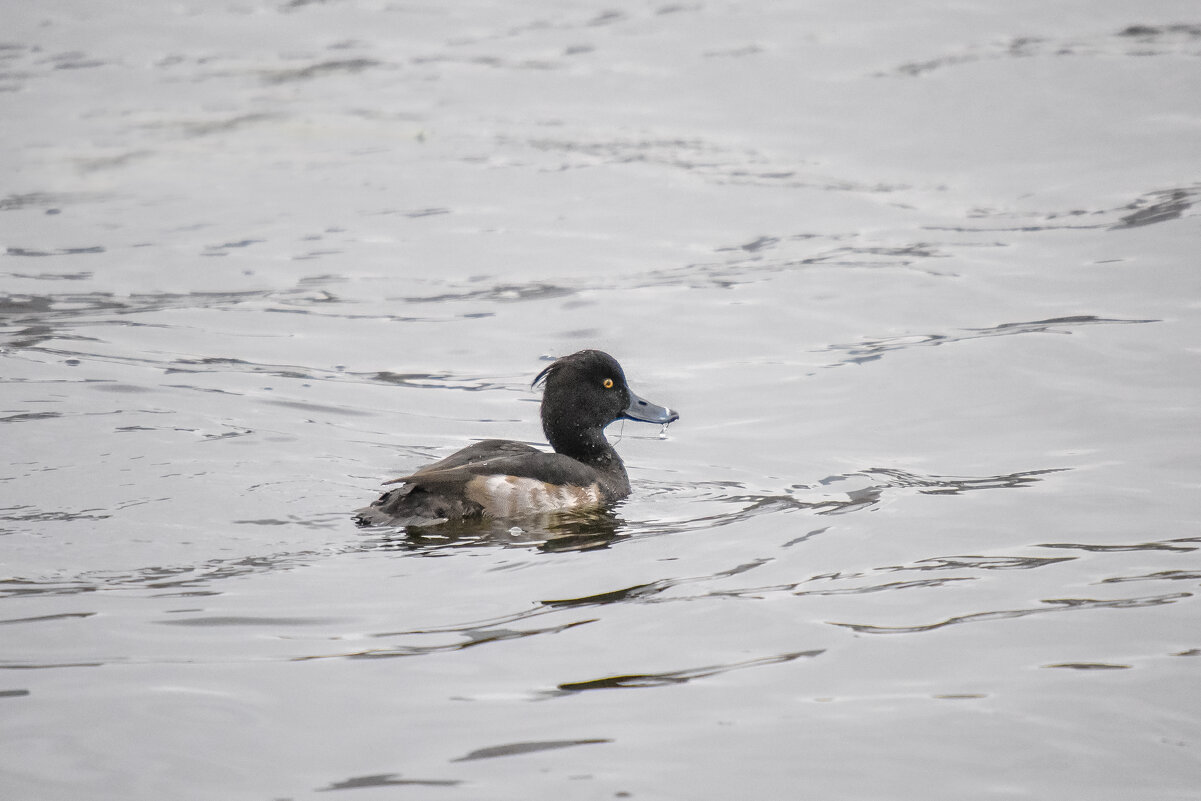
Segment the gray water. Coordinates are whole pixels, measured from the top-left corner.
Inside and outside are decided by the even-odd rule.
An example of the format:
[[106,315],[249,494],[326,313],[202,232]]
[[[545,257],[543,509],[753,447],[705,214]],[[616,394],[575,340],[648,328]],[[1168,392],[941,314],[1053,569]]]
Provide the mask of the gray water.
[[[4,799],[428,799],[1197,799],[1201,782],[1201,456],[1201,215],[1201,15],[1194,2],[831,3],[295,2],[154,3],[60,0],[0,5],[0,773]],[[669,430],[630,422],[608,429],[630,470],[634,495],[597,521],[416,536],[354,527],[348,513],[374,498],[382,482],[484,437],[542,443],[532,379],[548,360],[589,346],[620,358],[636,392],[682,412]]]

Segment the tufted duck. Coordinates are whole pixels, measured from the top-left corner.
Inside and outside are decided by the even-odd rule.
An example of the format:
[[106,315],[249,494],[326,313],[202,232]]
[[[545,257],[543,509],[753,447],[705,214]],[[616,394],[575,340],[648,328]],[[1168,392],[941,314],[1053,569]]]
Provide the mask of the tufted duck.
[[678,420],[677,412],[645,401],[630,391],[620,364],[611,356],[598,350],[583,350],[555,361],[535,378],[533,386],[545,381],[541,412],[543,430],[555,453],[547,453],[522,443],[506,440],[485,440],[469,446],[410,475],[384,482],[403,484],[354,514],[358,525],[426,525],[478,517],[513,518],[562,510],[594,508],[628,496],[631,488],[623,462],[603,434],[604,427],[620,418],[664,424]]

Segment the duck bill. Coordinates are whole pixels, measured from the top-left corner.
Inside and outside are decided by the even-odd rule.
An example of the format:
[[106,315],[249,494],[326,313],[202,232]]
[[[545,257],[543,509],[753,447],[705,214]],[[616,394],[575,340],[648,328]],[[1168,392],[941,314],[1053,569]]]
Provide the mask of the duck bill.
[[630,392],[630,401],[622,416],[627,419],[651,423],[666,424],[679,419],[678,413],[671,409],[654,404]]

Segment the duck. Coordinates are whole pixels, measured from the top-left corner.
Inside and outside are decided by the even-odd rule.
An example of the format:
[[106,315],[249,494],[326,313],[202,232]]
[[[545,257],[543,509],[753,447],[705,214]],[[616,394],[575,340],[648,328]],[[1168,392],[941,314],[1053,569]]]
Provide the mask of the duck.
[[477,519],[513,519],[564,511],[599,509],[627,497],[632,490],[624,463],[603,432],[606,426],[620,419],[667,425],[679,419],[678,412],[643,399],[630,389],[622,367],[614,357],[600,350],[587,349],[557,359],[537,375],[530,387],[544,386],[540,412],[542,429],[553,451],[549,453],[528,444],[510,440],[490,439],[477,442],[407,475],[383,483],[401,485],[385,492],[369,505],[353,513],[358,526],[424,526]]

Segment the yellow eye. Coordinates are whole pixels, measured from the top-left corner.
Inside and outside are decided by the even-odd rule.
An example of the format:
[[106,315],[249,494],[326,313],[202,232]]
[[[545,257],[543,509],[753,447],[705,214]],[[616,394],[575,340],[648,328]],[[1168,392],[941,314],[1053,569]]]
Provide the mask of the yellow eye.
[[610,378],[606,378],[603,382],[604,388],[608,389],[613,387],[615,382]]

